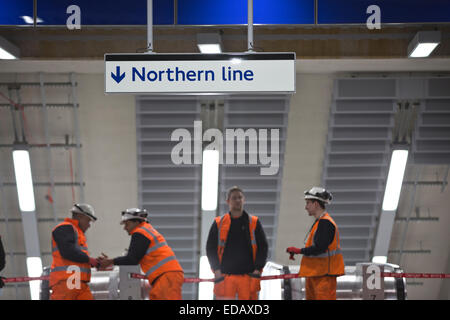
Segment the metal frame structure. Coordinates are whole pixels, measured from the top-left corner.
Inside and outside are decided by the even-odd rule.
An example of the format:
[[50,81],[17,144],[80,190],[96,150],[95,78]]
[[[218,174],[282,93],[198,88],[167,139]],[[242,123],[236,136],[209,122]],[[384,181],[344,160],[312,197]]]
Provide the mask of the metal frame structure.
[[[53,196],[57,187],[77,186],[80,190],[78,194],[82,201],[84,197],[84,186],[82,174],[80,133],[78,123],[78,106],[76,96],[76,88],[77,84],[73,74],[61,75],[69,77],[69,81],[46,81],[43,73],[36,74],[39,80],[35,82],[29,81],[18,81],[19,76],[15,76],[15,82],[0,82],[0,88],[8,87],[9,97],[12,101],[12,91],[16,91],[16,105],[9,103],[1,103],[0,107],[6,107],[11,109],[15,141],[11,144],[1,144],[0,148],[13,149],[16,145],[18,138],[16,123],[16,114],[20,105],[25,115],[25,109],[32,108],[41,109],[42,124],[44,131],[44,142],[40,143],[27,141],[27,146],[36,153],[41,147],[45,154],[46,164],[48,172],[48,181],[34,181],[33,186],[38,187],[49,187]],[[36,209],[32,217],[29,212],[23,212],[21,218],[11,218],[7,212],[6,201],[4,187],[16,187],[16,182],[5,181],[0,176],[0,192],[2,199],[3,220],[6,224],[7,234],[6,238],[7,244],[6,250],[10,258],[13,276],[18,269],[15,256],[34,256],[39,252],[38,256],[50,256],[52,251],[39,248],[39,242],[38,224],[51,222],[55,224],[62,220],[57,214],[55,207],[54,198],[50,202],[52,218],[39,217],[41,204],[36,203]],[[73,129],[77,144],[64,143],[51,143],[49,115],[52,108],[73,108]],[[51,152],[56,148],[75,148],[78,168],[77,172],[78,182],[56,182],[54,172],[54,160]],[[11,242],[10,227],[10,222],[18,222],[23,224],[26,247],[26,252],[19,252]],[[64,89],[69,87],[70,93],[66,95],[72,99],[66,103],[54,102],[48,102],[46,89],[50,87]],[[22,103],[22,88],[31,89],[36,87],[39,91],[32,97],[39,97],[40,103]],[[16,299],[24,299],[18,288],[26,285],[15,285]],[[19,116],[21,133],[25,138],[25,131],[23,119]],[[31,152],[30,156],[32,164],[34,157]],[[29,91],[25,96],[28,100]],[[42,176],[42,172],[38,172],[39,176]]]

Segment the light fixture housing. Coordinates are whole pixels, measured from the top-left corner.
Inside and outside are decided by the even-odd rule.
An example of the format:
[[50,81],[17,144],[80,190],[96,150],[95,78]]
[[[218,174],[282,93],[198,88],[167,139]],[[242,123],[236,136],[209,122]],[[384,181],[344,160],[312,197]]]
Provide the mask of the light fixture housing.
[[12,152],[17,190],[20,210],[23,212],[31,212],[35,211],[35,204],[34,189],[31,168],[29,152],[27,148],[23,146],[19,146],[14,148]]
[[205,54],[216,53],[220,53],[223,51],[222,48],[222,44],[221,37],[219,33],[200,33],[198,34],[197,35],[197,45],[201,53],[207,53]]
[[423,57],[428,57],[431,53],[439,44],[441,40],[441,31],[419,31],[415,36],[408,46],[408,57],[414,58]]
[[[214,283],[210,282],[199,282],[198,293],[198,300],[213,300]],[[199,277],[202,279],[209,279],[214,278],[214,275],[211,269],[207,256],[201,256],[200,258],[199,273]]]
[[386,264],[387,262],[387,256],[375,256],[372,258],[372,262],[375,263]]
[[13,44],[3,37],[0,36],[0,59],[6,60],[10,60],[19,59],[20,57],[20,50],[17,46]]
[[[40,277],[42,274],[43,269],[42,265],[42,261],[40,257],[27,257],[26,261],[28,274],[29,277]],[[40,290],[40,280],[29,281],[31,300],[39,300]]]
[[394,149],[392,153],[389,170],[383,202],[382,206],[382,210],[387,211],[395,211],[397,208],[401,191],[404,175],[408,157],[408,149]]
[[[24,21],[25,23],[30,24],[34,24],[34,18],[29,16],[21,16],[21,17]],[[36,23],[41,23],[44,21],[41,18],[37,17],[36,18]]]
[[217,209],[218,191],[218,185],[219,163],[219,150],[203,150],[202,171],[202,198],[201,202],[202,210],[208,211]]

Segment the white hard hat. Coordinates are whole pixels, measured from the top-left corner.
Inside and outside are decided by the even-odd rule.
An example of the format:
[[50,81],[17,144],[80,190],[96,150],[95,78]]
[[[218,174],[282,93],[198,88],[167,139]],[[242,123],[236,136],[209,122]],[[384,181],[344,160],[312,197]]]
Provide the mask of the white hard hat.
[[308,199],[313,199],[321,201],[325,203],[326,204],[330,204],[332,199],[332,194],[325,189],[320,187],[314,187],[309,190],[304,192],[305,196],[305,200]]
[[134,208],[130,208],[123,211],[122,210],[122,214],[121,223],[119,224],[124,224],[125,221],[133,219],[138,219],[144,221],[146,221],[148,214],[147,210],[145,209]]
[[90,220],[96,221],[97,219],[97,217],[95,217],[95,212],[92,206],[88,204],[84,203],[77,203],[76,205],[75,203],[71,210],[72,213],[76,213],[83,214],[92,219]]

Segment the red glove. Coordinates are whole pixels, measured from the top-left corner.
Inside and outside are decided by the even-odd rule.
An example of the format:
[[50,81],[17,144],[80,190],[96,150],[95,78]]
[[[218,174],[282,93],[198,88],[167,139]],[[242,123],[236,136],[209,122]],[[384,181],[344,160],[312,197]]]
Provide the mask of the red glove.
[[95,267],[98,268],[100,264],[98,260],[99,259],[96,259],[91,257],[90,256],[89,261],[91,267]]
[[286,249],[286,253],[287,251],[290,255],[290,259],[289,257],[290,260],[295,260],[294,258],[294,254],[301,254],[301,249],[294,247],[289,247]]

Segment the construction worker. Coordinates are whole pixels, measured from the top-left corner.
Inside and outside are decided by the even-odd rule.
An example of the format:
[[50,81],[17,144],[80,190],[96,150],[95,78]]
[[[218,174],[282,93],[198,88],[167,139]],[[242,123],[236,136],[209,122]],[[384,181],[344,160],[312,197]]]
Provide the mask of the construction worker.
[[99,260],[101,267],[105,268],[111,265],[135,265],[139,264],[143,272],[151,285],[149,296],[151,300],[182,300],[182,287],[184,280],[184,272],[171,248],[169,247],[164,238],[147,220],[148,213],[145,209],[131,208],[122,212],[122,217],[121,222],[124,226],[124,230],[131,236],[131,240],[128,251],[126,256],[117,257],[113,259],[109,259],[107,255],[103,255]]
[[[1,238],[1,235],[0,237],[0,271],[2,271],[4,269],[5,265],[5,253]],[[4,282],[3,280],[4,278],[0,276],[0,289],[4,287]]]
[[88,247],[85,234],[92,221],[96,221],[94,210],[89,204],[76,204],[71,208],[72,218],[67,218],[53,229],[52,234],[52,255],[53,259],[50,272],[50,278],[49,285],[52,291],[51,296],[51,300],[94,300],[88,284],[91,276],[91,267],[98,267],[98,260],[89,256]]
[[239,187],[235,186],[230,189],[227,194],[227,203],[229,207],[229,212],[220,217],[216,217],[210,229],[207,241],[206,250],[208,259],[215,276],[214,292],[216,299],[236,299],[236,295],[239,300],[257,300],[260,289],[260,279],[262,270],[266,262],[268,250],[268,245],[264,231],[258,217],[250,215],[243,209],[245,198],[243,192]]
[[339,232],[338,227],[325,208],[325,204],[330,204],[333,196],[326,189],[319,187],[314,187],[304,192],[306,204],[305,208],[309,215],[316,219],[309,232],[305,247],[300,249],[295,247],[289,247],[286,251],[291,254],[292,261],[294,254],[303,254],[300,266],[299,276],[306,277],[306,283],[305,288],[307,300],[336,300],[336,291],[337,277],[345,274],[343,257],[340,249]]

